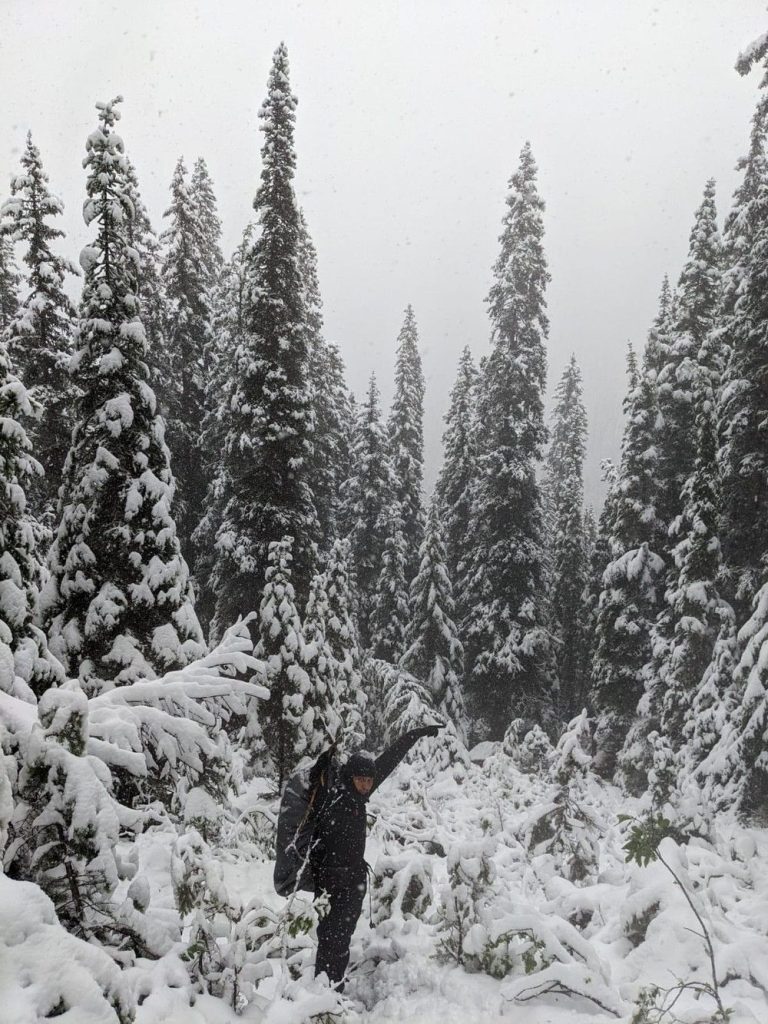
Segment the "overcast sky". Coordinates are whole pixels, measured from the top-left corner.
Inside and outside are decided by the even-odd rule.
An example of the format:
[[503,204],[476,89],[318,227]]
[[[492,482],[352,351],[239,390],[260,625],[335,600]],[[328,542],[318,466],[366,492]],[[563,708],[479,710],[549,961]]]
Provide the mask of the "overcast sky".
[[442,424],[459,354],[468,343],[478,359],[489,348],[486,304],[508,182],[525,139],[531,140],[545,204],[545,243],[550,269],[549,393],[573,351],[582,367],[590,426],[586,495],[594,502],[600,498],[599,461],[619,452],[626,343],[642,346],[665,272],[676,280],[686,253],[692,217],[708,177],[716,177],[721,222],[739,178],[733,165],[745,151],[759,75],[742,80],[732,68],[740,50],[768,27],[765,0],[411,0],[274,0],[122,0],[0,0],[0,180],[4,194],[30,127],[56,191],[64,199],[68,251],[75,257],[89,236],[82,222],[84,141],[95,124],[94,102],[123,94],[121,130],[156,228],[161,226],[175,160],[205,156],[214,180],[228,254],[249,219],[260,167],[258,120],[273,50],[284,39],[289,52],[297,113],[298,192],[317,246],[328,337],[340,343],[350,385],[360,395],[375,368],[386,402],[391,397],[395,342],[406,303],[413,303],[419,326],[427,385],[426,427],[427,477],[430,487],[439,467]]

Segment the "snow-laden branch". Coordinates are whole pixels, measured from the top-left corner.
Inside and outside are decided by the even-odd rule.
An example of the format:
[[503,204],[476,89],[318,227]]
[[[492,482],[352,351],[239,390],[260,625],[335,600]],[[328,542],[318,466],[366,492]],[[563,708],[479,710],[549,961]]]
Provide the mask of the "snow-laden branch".
[[[215,728],[220,714],[244,713],[246,698],[267,699],[270,691],[262,684],[266,677],[266,665],[252,655],[253,647],[245,619],[230,628],[214,651],[182,669],[173,671],[156,680],[144,680],[97,695],[88,701],[90,733],[87,750],[112,766],[140,776],[170,770],[200,776],[208,760],[216,756],[217,744],[211,733]],[[144,765],[134,754],[143,754]]]
[[[216,755],[217,745],[212,735],[220,716],[244,711],[247,698],[266,699],[270,693],[263,683],[266,679],[266,666],[253,655],[253,644],[248,631],[247,620],[241,620],[226,632],[221,642],[213,651],[182,669],[172,671],[157,680],[144,680],[97,695],[87,701],[87,752],[110,767],[138,777],[169,771],[198,775],[204,770],[206,761]],[[0,723],[20,745],[25,744],[38,720],[36,707],[0,690]],[[76,682],[69,681],[66,688],[80,688]]]
[[768,31],[757,38],[750,44],[739,54],[735,67],[739,74],[743,76],[749,73],[754,65],[765,57],[768,52]]

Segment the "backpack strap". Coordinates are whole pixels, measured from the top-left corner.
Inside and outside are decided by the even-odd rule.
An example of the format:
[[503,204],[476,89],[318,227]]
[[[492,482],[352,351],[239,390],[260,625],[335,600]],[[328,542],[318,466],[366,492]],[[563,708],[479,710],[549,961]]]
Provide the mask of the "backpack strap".
[[298,827],[297,831],[301,831],[301,830],[307,822],[313,810],[318,791],[325,786],[325,771],[322,771],[319,778],[316,782],[312,789],[308,803],[307,809]]

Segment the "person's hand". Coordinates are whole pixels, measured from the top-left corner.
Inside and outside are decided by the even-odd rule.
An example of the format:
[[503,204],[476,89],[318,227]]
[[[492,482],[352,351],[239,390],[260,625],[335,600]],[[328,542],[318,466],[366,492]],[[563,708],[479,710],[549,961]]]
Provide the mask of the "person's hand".
[[436,737],[443,726],[437,725],[432,725],[419,728],[414,732],[420,737]]

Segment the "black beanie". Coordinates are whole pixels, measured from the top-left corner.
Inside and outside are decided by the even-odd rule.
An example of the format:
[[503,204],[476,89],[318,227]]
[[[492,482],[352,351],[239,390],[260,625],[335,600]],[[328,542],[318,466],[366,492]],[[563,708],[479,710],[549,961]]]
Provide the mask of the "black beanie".
[[349,777],[360,776],[364,776],[373,777],[375,773],[375,761],[368,755],[361,752],[354,752],[348,759],[345,764],[345,772]]

